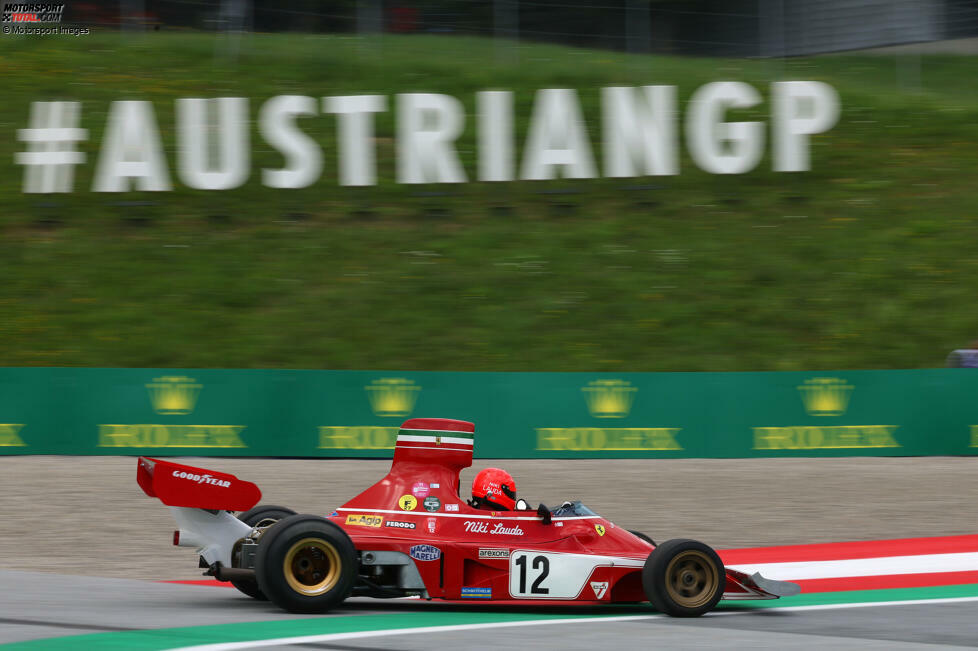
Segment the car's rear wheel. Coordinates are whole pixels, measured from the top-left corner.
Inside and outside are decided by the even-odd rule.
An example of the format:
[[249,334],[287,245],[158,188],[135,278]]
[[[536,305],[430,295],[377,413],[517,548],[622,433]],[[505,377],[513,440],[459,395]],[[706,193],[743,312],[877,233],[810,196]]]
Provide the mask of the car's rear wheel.
[[643,588],[647,598],[659,611],[677,617],[697,617],[713,609],[721,598],[725,588],[726,576],[722,561],[713,549],[701,542],[687,539],[673,539],[663,543],[650,553],[643,568],[642,575]]
[[280,521],[264,533],[260,539],[256,557],[256,577],[261,591],[275,604],[291,612],[300,613],[322,613],[341,603],[351,592],[357,572],[356,552],[353,543],[342,529],[325,518],[311,515],[293,515]]
[[[238,519],[252,527],[261,526],[269,526],[288,516],[295,515],[295,511],[288,508],[274,505],[260,505],[238,515]],[[229,582],[242,593],[258,600],[267,600],[266,596],[261,591],[256,580],[242,579],[233,579]],[[235,567],[241,567],[236,557],[240,555],[240,544],[236,544],[232,552]]]

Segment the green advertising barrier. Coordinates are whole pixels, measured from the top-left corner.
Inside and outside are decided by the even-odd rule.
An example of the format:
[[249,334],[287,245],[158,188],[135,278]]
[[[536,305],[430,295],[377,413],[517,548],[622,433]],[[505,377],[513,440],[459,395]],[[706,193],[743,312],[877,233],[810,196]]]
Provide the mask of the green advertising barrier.
[[409,417],[444,417],[475,422],[477,458],[624,458],[978,455],[978,373],[967,369],[782,373],[482,373],[255,370],[0,368],[0,454],[269,456],[390,458],[398,425]]

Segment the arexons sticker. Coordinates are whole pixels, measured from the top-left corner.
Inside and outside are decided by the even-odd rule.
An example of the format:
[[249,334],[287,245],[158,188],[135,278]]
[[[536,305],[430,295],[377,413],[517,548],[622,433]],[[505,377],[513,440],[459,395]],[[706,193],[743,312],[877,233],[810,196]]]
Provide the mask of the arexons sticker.
[[494,559],[509,558],[510,554],[510,549],[492,548],[487,549],[485,548],[480,548],[478,556],[479,558],[488,559]]
[[433,561],[441,558],[441,551],[439,548],[425,544],[412,546],[410,549],[410,556],[415,559],[421,561]]

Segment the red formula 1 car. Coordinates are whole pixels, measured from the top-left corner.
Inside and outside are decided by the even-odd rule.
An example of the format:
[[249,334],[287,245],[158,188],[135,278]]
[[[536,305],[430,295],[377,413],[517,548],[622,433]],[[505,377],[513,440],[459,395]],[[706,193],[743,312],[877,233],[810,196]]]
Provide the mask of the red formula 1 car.
[[256,598],[266,598],[290,612],[323,613],[351,596],[396,597],[415,595],[428,599],[545,605],[563,602],[584,605],[650,601],[659,611],[676,616],[697,616],[709,611],[722,599],[770,599],[799,593],[798,585],[726,569],[713,549],[695,540],[677,539],[657,545],[649,538],[615,526],[578,502],[565,502],[558,508],[529,510],[522,502],[515,511],[494,512],[474,509],[460,497],[459,472],[473,463],[474,426],[468,422],[443,419],[411,419],[399,431],[391,470],[385,477],[328,516],[300,515],[279,506],[255,506],[261,497],[257,486],[226,474],[144,457],[138,460],[137,482],[147,494],[170,506],[178,525],[173,544],[196,547],[206,574],[232,583],[241,591]]

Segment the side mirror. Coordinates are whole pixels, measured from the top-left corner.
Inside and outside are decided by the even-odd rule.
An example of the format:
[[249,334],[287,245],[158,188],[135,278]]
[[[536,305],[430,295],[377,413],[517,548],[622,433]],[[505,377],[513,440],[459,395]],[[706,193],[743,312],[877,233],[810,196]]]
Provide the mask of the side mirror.
[[541,518],[543,525],[550,525],[552,522],[552,515],[548,507],[542,503],[540,503],[537,509],[537,515]]

